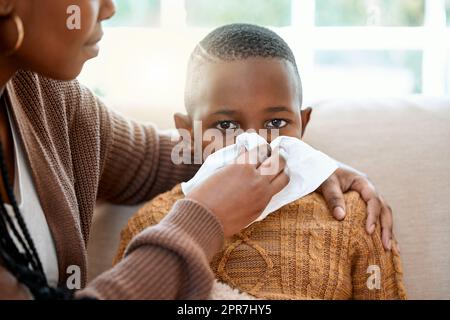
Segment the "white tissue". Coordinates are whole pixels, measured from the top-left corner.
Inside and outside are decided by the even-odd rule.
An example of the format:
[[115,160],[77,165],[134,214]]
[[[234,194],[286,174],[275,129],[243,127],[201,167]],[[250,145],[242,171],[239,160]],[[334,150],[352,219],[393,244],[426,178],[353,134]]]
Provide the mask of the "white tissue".
[[[273,197],[262,213],[255,221],[259,221],[265,218],[269,214],[287,204],[303,197],[314,191],[328,178],[329,178],[338,167],[336,161],[332,159],[323,153],[311,147],[299,139],[285,136],[281,136],[273,140],[270,145],[272,150],[279,147],[280,153],[286,160],[286,172],[291,179],[287,186]],[[262,144],[267,144],[267,141],[256,133],[243,133],[236,138],[236,144],[231,145],[219,150],[208,157],[195,176],[190,180],[181,184],[182,191],[186,195],[193,189],[221,168],[235,160],[241,147],[244,146],[246,150],[250,150]]]

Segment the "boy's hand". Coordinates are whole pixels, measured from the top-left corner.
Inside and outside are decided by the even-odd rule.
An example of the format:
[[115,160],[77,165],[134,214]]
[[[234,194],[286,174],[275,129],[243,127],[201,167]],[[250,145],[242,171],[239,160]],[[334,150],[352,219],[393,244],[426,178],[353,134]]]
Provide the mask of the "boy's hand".
[[[187,199],[195,200],[211,210],[222,224],[225,237],[229,237],[239,232],[257,218],[265,208],[273,196],[280,191],[288,184],[289,180],[288,176],[284,173],[285,161],[276,150],[267,158],[268,150],[262,156],[258,147],[248,152],[246,151],[240,154],[235,163],[226,166],[210,177],[204,182],[186,195]],[[268,167],[275,169],[268,171]],[[259,161],[251,161],[254,160],[259,159]]]
[[322,193],[326,201],[328,206],[336,219],[341,220],[345,218],[345,203],[343,193],[352,190],[358,192],[366,203],[368,214],[366,224],[366,230],[370,235],[374,232],[376,224],[380,220],[382,232],[382,239],[383,245],[386,250],[391,250],[393,234],[393,221],[391,208],[377,192],[375,188],[368,178],[348,169],[340,168],[319,187],[318,191]]

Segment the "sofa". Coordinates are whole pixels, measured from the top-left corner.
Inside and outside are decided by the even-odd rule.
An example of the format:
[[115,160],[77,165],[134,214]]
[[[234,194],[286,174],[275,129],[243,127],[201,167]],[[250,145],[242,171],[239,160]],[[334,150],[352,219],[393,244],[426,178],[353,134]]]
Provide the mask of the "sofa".
[[[439,97],[410,96],[403,98],[343,99],[326,99],[309,104],[314,108],[311,121],[305,135],[306,142],[344,163],[354,167],[367,174],[394,210],[394,229],[396,237],[399,242],[403,261],[405,286],[410,299],[450,299],[450,98]],[[111,266],[112,258],[117,248],[120,231],[139,206],[115,206],[101,203],[96,210],[91,237],[88,248],[89,278],[91,279]],[[169,116],[153,119],[160,127],[170,128],[172,121]]]

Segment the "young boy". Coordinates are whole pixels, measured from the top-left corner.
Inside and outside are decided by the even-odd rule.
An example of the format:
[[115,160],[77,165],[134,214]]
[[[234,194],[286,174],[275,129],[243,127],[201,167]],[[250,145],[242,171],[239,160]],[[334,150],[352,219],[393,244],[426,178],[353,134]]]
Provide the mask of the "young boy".
[[[406,295],[402,282],[402,271],[399,255],[395,243],[392,251],[384,251],[379,230],[368,236],[365,230],[366,206],[357,193],[351,192],[345,195],[348,214],[344,221],[337,221],[330,215],[325,202],[320,194],[314,193],[287,205],[245,229],[239,234],[228,240],[222,251],[216,255],[211,266],[219,281],[257,298],[274,299],[405,299]],[[280,135],[302,138],[312,112],[310,108],[301,111],[302,95],[301,83],[295,59],[289,47],[278,35],[267,29],[252,25],[234,24],[221,27],[213,31],[201,41],[192,54],[189,64],[185,98],[187,115],[175,114],[176,128],[189,130],[194,137],[194,123],[200,123],[204,133],[207,129],[216,128],[223,132],[223,140],[215,143],[231,143],[225,136],[234,130],[278,129]],[[128,226],[124,229],[116,262],[122,258],[129,241],[143,229],[160,221],[175,201],[184,197],[178,185],[171,191],[159,196],[147,204],[129,221]],[[212,142],[204,140],[203,149]],[[272,138],[269,133],[267,140]]]

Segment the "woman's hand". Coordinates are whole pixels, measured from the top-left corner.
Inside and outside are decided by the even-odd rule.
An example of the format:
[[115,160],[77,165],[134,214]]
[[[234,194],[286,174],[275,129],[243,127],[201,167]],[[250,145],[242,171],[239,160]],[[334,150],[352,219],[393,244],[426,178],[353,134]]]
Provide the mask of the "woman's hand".
[[[204,182],[189,193],[185,198],[194,200],[202,204],[213,212],[221,223],[223,227],[225,237],[229,237],[239,232],[258,217],[268,204],[272,197],[274,195],[280,191],[288,184],[289,180],[288,176],[284,173],[285,161],[275,149],[270,157],[265,156],[258,156],[258,151],[256,148],[248,152],[244,152],[240,154],[235,163],[226,166],[210,177]],[[250,161],[258,158],[261,159],[258,161]]]
[[392,246],[393,230],[393,221],[391,208],[377,192],[375,188],[368,178],[348,169],[340,168],[319,187],[318,191],[321,192],[326,201],[329,208],[336,219],[341,220],[345,218],[345,203],[343,193],[352,190],[358,192],[366,203],[368,214],[366,224],[366,230],[370,235],[374,232],[376,224],[380,220],[382,232],[382,239],[383,245],[386,250],[390,250]]

